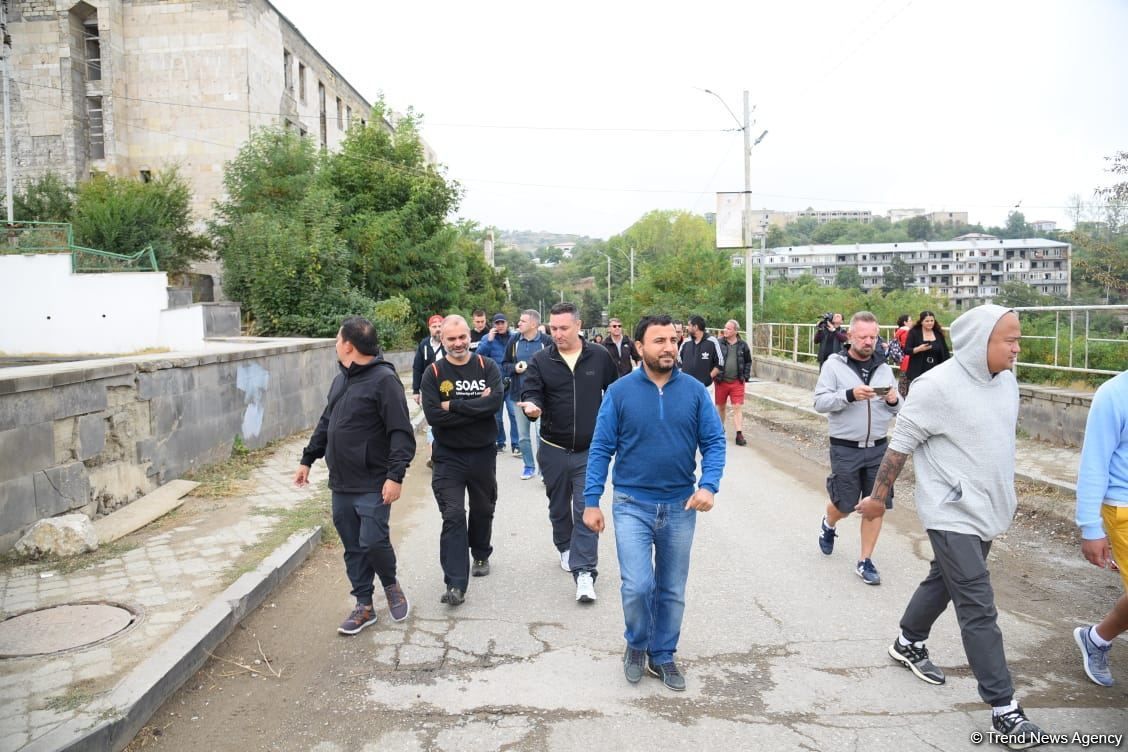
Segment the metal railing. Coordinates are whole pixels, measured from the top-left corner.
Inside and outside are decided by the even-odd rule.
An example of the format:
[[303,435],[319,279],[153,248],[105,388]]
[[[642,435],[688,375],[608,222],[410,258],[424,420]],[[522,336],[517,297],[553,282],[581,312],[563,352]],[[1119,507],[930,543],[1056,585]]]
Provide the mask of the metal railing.
[[[1016,366],[1016,372],[1023,369],[1041,370],[1047,372],[1072,373],[1085,377],[1100,377],[1118,375],[1128,361],[1128,305],[1095,305],[1087,306],[1016,307],[1023,321],[1022,352]],[[817,346],[814,341],[817,323],[762,322],[754,325],[754,332],[749,341],[754,353],[787,359],[796,362],[814,362],[817,358]],[[891,339],[896,326],[882,326],[879,333],[887,340]]]
[[133,254],[122,254],[80,246],[74,243],[73,226],[69,223],[43,222],[28,221],[2,225],[6,243],[0,243],[0,254],[70,253],[72,272],[85,273],[134,271],[159,271],[155,252],[151,244]]

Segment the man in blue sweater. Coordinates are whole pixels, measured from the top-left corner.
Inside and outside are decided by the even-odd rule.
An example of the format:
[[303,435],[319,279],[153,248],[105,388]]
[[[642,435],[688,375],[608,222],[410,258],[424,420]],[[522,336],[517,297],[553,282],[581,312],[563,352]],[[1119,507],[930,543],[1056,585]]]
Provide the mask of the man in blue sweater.
[[1081,650],[1085,672],[1097,684],[1110,687],[1114,682],[1109,666],[1110,643],[1128,629],[1128,372],[1124,372],[1102,385],[1094,395],[1089,412],[1077,481],[1076,521],[1081,530],[1083,555],[1091,563],[1102,568],[1119,569],[1125,591],[1100,623],[1092,626],[1081,626],[1074,630],[1074,638]]
[[[612,514],[614,518],[627,644],[623,660],[626,680],[637,684],[645,671],[661,679],[667,688],[681,692],[687,687],[684,676],[674,662],[685,604],[685,590],[697,513],[712,510],[725,462],[726,438],[717,413],[703,384],[677,368],[677,336],[670,316],[645,316],[636,327],[635,341],[643,366],[613,383],[606,392],[599,411],[588,458],[583,523],[597,534],[604,529],[604,519],[599,506],[611,457],[615,455]],[[701,480],[696,479],[696,455],[701,450]],[[655,462],[661,459],[661,472],[656,471]]]

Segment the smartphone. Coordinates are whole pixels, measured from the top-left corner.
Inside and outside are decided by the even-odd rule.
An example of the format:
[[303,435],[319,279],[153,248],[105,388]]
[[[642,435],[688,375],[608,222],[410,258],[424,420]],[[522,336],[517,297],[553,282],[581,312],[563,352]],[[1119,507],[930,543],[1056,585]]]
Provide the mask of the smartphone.
[[891,387],[889,386],[880,386],[872,388],[877,396],[885,396],[889,391]]

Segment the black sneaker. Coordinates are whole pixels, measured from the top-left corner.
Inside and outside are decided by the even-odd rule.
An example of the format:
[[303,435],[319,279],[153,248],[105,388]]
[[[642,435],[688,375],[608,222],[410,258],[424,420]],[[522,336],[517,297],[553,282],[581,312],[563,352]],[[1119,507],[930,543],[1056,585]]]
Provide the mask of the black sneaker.
[[735,444],[739,446],[746,446],[747,442],[742,433],[743,432],[737,432],[735,438]]
[[888,652],[891,657],[908,668],[920,679],[930,684],[939,685],[945,683],[945,674],[930,661],[928,652],[923,643],[913,643],[907,646],[901,645],[900,640],[895,640]]
[[355,635],[368,626],[377,623],[377,617],[373,608],[372,604],[363,604],[357,603],[350,615],[344,620],[338,628],[338,633],[346,635]]
[[675,691],[685,691],[686,687],[686,682],[683,675],[673,661],[657,665],[648,659],[646,669],[649,674],[661,679],[664,685],[669,689]]
[[444,594],[440,597],[440,602],[453,606],[461,605],[465,599],[465,595],[463,591],[454,587],[448,587]]
[[516,446],[512,448],[512,452],[511,452],[514,457],[521,457],[523,456],[520,448]]
[[625,676],[629,683],[636,684],[641,680],[646,662],[646,655],[644,651],[632,649],[628,646],[625,651],[623,659],[624,671]]
[[820,549],[824,555],[831,555],[834,547],[834,540],[837,535],[835,529],[828,526],[824,517],[821,524],[821,531],[819,539],[819,545]]
[[490,566],[488,560],[476,560],[473,561],[471,568],[471,575],[475,577],[481,577],[489,575],[490,571]]
[[1021,706],[1017,706],[1015,710],[1004,713],[992,715],[992,727],[997,736],[993,739],[997,743],[1003,744],[1010,749],[1019,750],[1039,745],[1044,741],[1045,732],[1035,724],[1027,719]]

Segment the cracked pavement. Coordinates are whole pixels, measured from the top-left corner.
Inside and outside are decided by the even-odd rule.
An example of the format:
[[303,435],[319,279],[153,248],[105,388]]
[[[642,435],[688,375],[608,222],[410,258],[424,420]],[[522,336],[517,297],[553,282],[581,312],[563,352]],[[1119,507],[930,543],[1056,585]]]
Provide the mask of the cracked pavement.
[[[688,691],[673,694],[650,676],[632,687],[621,675],[622,627],[612,523],[600,542],[599,600],[593,605],[576,604],[571,577],[561,571],[551,541],[543,487],[536,481],[519,481],[521,462],[507,455],[498,455],[499,493],[490,576],[472,579],[465,604],[453,609],[438,602],[443,589],[438,562],[439,515],[430,491],[423,447],[391,517],[402,583],[412,603],[409,619],[393,624],[378,596],[379,623],[350,639],[334,632],[351,605],[338,547],[323,547],[215,652],[218,656],[161,708],[131,746],[135,749],[352,750],[629,750],[659,748],[810,750],[971,750],[970,734],[989,729],[989,712],[978,698],[951,609],[941,617],[927,646],[950,678],[939,688],[921,682],[885,654],[909,595],[926,572],[928,543],[909,504],[911,485],[898,483],[898,506],[888,517],[874,557],[884,584],[867,588],[853,572],[858,545],[857,520],[843,521],[834,555],[823,557],[815,543],[825,498],[825,467],[800,456],[784,434],[752,425],[747,449],[729,444],[729,460],[715,510],[699,517],[678,659],[688,678]],[[1085,679],[1070,631],[1105,612],[1121,588],[1115,576],[1084,564],[1074,546],[1017,527],[992,550],[992,570],[1007,653],[1020,700],[1034,721],[1053,733],[1128,734],[1128,641],[1119,640],[1111,660],[1120,684],[1102,689]],[[260,649],[281,679],[235,668],[232,660],[254,667]]]

